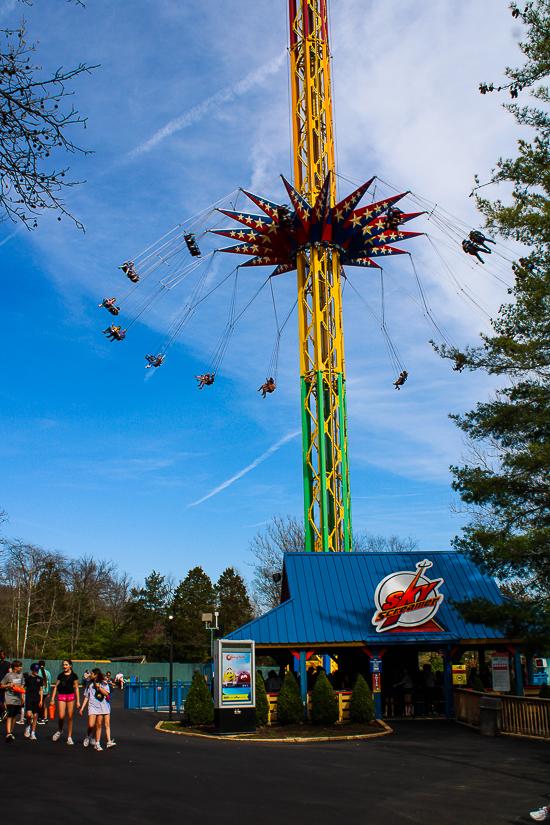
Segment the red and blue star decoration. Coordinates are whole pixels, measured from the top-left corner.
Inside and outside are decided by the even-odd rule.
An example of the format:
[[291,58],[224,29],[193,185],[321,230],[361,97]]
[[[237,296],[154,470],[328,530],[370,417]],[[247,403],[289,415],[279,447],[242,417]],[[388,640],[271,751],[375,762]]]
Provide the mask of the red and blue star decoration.
[[420,212],[407,214],[395,209],[395,204],[408,193],[402,193],[364,207],[356,209],[374,178],[364,184],[335,206],[330,207],[330,173],[328,174],[313,206],[309,204],[289,182],[282,178],[294,210],[243,190],[244,194],[262,210],[263,215],[224,210],[220,212],[244,225],[247,229],[213,230],[217,234],[237,240],[237,245],[224,248],[219,251],[253,256],[243,267],[272,265],[276,267],[272,275],[278,275],[296,269],[296,258],[299,250],[318,244],[339,249],[341,263],[353,266],[382,268],[372,258],[408,253],[390,244],[424,234],[417,232],[404,232],[398,226],[424,213]]

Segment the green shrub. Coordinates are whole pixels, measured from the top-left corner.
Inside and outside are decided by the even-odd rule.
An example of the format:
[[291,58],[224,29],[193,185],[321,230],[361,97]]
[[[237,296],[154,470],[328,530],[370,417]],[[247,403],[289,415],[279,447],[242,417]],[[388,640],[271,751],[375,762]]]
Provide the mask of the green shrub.
[[472,689],[475,691],[482,692],[486,692],[482,682],[479,676],[475,676],[472,681]]
[[371,722],[374,718],[375,712],[374,700],[368,684],[362,675],[358,675],[350,701],[350,722],[363,724]]
[[261,671],[257,670],[256,673],[255,689],[256,695],[255,720],[256,726],[261,727],[267,724],[269,716],[269,705],[265,688],[265,686]]
[[315,724],[320,724],[331,725],[338,721],[339,715],[339,710],[338,699],[334,694],[332,685],[331,685],[325,672],[321,670],[317,676],[313,689],[311,697],[311,721]]
[[546,684],[542,684],[540,688],[539,694],[539,698],[550,699],[550,685]]
[[519,696],[519,694],[516,681],[512,676],[510,679],[510,690],[507,695],[518,696]]
[[285,677],[278,695],[277,712],[277,720],[280,725],[300,724],[303,720],[303,704],[298,683],[292,673],[288,672]]
[[213,700],[207,685],[203,676],[200,672],[196,672],[193,677],[191,685],[184,705],[186,721],[191,725],[205,725],[212,724],[214,720],[214,711]]

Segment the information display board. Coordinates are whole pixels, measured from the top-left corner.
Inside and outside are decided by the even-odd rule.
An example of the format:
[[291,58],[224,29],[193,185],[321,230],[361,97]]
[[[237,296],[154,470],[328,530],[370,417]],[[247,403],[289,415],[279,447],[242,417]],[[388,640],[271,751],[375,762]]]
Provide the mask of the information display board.
[[509,660],[508,656],[495,656],[497,655],[491,657],[492,673],[492,687],[494,691],[501,692],[508,692],[510,689],[510,677]]
[[230,708],[255,707],[255,643],[251,640],[235,642],[229,642],[222,639],[216,641],[214,655],[215,673],[214,684],[215,688],[214,703],[215,708]]

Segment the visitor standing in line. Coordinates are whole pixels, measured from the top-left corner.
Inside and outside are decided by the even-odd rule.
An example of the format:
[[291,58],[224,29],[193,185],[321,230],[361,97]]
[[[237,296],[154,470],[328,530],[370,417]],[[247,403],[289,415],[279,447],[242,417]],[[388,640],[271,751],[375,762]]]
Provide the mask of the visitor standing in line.
[[74,745],[72,737],[74,707],[79,705],[79,694],[78,677],[72,668],[72,661],[67,659],[62,662],[63,670],[58,675],[57,680],[53,689],[51,700],[54,704],[57,692],[58,704],[58,730],[52,737],[53,741],[57,741],[61,736],[64,727],[65,715],[67,718],[67,734],[68,732],[67,744]]
[[39,713],[43,698],[43,679],[39,674],[40,668],[39,663],[31,664],[30,675],[25,677],[25,687],[26,691],[25,698],[25,705],[27,720],[27,726],[25,730],[24,736],[32,740],[36,740],[36,729]]
[[84,700],[79,711],[81,716],[87,704],[88,706],[88,724],[87,735],[83,744],[85,748],[91,744],[98,752],[103,750],[100,743],[102,725],[104,721],[107,740],[106,748],[110,748],[116,745],[115,740],[111,738],[110,721],[110,684],[99,668],[92,670],[93,678],[84,691]]
[[48,710],[51,688],[51,673],[45,666],[45,660],[41,659],[38,663],[40,668],[40,675],[43,681],[43,695],[38,724],[48,724]]
[[11,671],[6,674],[2,680],[0,687],[5,696],[5,700],[7,715],[6,723],[7,729],[6,742],[11,742],[15,738],[13,733],[15,721],[23,706],[24,690],[24,678],[22,674],[22,662],[19,660],[14,660],[11,664]]

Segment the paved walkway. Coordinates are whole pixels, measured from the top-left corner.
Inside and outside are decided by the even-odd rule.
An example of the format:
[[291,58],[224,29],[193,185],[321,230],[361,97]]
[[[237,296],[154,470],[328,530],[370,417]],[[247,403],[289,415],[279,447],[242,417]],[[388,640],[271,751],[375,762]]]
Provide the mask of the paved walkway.
[[468,728],[444,721],[394,722],[395,734],[371,741],[306,744],[271,744],[222,742],[158,733],[153,727],[161,715],[122,709],[122,696],[116,692],[113,703],[113,731],[118,747],[99,753],[82,747],[85,723],[79,717],[75,726],[76,747],[68,747],[65,740],[51,742],[55,722],[38,729],[38,742],[23,740],[23,727],[17,726],[17,740],[9,745],[0,737],[0,796],[5,819],[19,825],[25,821],[75,821],[96,825],[100,822],[200,825],[281,825],[336,825],[403,825],[410,822],[425,825],[489,825],[530,821],[528,812],[550,802],[550,744],[504,737],[495,740],[483,737]]

